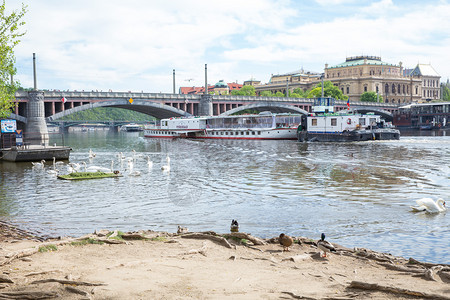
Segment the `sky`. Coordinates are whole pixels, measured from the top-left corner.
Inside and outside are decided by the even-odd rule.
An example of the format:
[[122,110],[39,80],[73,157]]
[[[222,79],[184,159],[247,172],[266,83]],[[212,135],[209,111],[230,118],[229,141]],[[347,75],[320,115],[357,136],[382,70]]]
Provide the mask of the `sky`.
[[15,50],[17,77],[23,87],[33,87],[33,53],[36,53],[37,85],[38,89],[61,90],[157,92],[171,93],[173,89],[173,70],[175,69],[176,93],[180,86],[205,86],[205,63],[208,68],[208,83],[213,84],[221,80],[241,83],[252,78],[267,84],[272,74],[283,74],[302,69],[315,72],[323,72],[325,64],[334,65],[344,62],[346,57],[362,55],[381,56],[382,61],[395,64],[402,62],[404,67],[413,68],[419,63],[431,64],[445,82],[450,76],[450,0],[408,1],[386,0],[375,1],[355,0],[229,0],[224,1],[208,0],[80,0],[72,1],[50,0],[5,0],[7,10],[17,10],[25,3],[28,11],[24,17],[25,24],[22,28],[26,33]]

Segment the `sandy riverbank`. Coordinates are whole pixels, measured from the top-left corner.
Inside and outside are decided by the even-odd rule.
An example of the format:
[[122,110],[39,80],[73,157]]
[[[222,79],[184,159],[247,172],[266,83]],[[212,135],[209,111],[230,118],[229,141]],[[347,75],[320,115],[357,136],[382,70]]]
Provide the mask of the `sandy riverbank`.
[[182,235],[160,232],[143,231],[113,238],[104,236],[105,232],[76,239],[71,238],[42,242],[34,240],[10,241],[16,237],[0,239],[0,266],[2,273],[0,277],[0,299],[6,295],[24,299],[25,295],[48,298],[53,296],[64,299],[422,299],[428,296],[432,299],[450,299],[450,265],[412,264],[405,259],[363,249],[345,249],[337,246],[338,251],[327,258],[321,258],[313,240],[297,237],[301,244],[294,244],[288,252],[283,252],[276,239],[264,240],[262,246],[236,237],[225,239],[213,233],[187,233]]

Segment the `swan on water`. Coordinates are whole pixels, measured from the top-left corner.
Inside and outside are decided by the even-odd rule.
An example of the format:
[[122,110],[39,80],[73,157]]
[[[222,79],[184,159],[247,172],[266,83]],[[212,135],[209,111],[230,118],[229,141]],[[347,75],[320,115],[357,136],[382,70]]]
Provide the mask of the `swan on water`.
[[150,158],[150,156],[147,156],[147,164],[149,169],[153,167],[153,163]]
[[41,160],[40,162],[31,162],[33,167],[38,168],[44,168],[45,160]]
[[89,159],[91,159],[97,156],[95,155],[97,154],[93,153],[93,152],[90,148],[89,151]]
[[417,200],[416,201],[417,206],[411,206],[412,211],[417,212],[421,211],[425,211],[431,213],[436,213],[446,211],[447,209],[445,206],[445,201],[441,198],[440,198],[435,201],[433,199],[429,198],[422,198]]
[[56,159],[57,158],[53,157],[53,170],[48,170],[47,173],[51,175],[58,175],[59,170],[57,169],[56,168]]
[[128,175],[131,176],[139,176],[142,174],[138,171],[135,171],[134,169],[134,165],[133,161],[130,160],[128,163]]
[[163,165],[161,168],[161,170],[166,171],[170,171],[170,159],[168,155],[167,155],[166,159],[167,163],[167,165]]

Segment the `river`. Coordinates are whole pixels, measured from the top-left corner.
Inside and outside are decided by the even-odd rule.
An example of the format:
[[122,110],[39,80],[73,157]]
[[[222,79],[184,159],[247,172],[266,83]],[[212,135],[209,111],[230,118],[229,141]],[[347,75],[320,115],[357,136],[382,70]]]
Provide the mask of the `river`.
[[[125,231],[148,229],[175,232],[178,225],[186,226],[192,231],[212,230],[223,233],[228,231],[232,219],[239,220],[240,230],[261,237],[277,236],[282,233],[319,239],[323,231],[328,240],[349,247],[361,247],[431,262],[450,263],[450,213],[431,214],[410,212],[410,206],[421,197],[442,198],[450,205],[450,132],[429,133],[425,136],[416,136],[414,132],[404,133],[400,140],[347,143],[300,143],[293,141],[176,140],[146,139],[139,133],[88,131],[65,134],[65,144],[73,148],[70,158],[70,162],[109,167],[114,160],[114,169],[123,171],[124,177],[82,181],[63,181],[46,172],[53,164],[47,163],[46,170],[35,170],[30,163],[0,163],[0,219],[40,234],[51,236],[77,236],[105,228]],[[141,172],[141,176],[130,176],[118,158],[120,152],[131,158],[134,149],[136,161],[134,169]],[[169,155],[171,167],[170,172],[160,171]],[[148,169],[147,156],[152,160],[154,166]],[[90,160],[88,154],[91,149],[97,156]],[[64,172],[66,166],[57,166]]]

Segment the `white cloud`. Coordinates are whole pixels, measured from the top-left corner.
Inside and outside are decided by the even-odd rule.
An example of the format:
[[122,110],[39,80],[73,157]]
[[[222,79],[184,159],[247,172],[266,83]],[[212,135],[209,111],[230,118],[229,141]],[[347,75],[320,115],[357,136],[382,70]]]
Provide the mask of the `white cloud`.
[[[306,15],[298,16],[309,4],[302,2],[260,0],[242,1],[233,0],[224,2],[214,1],[128,1],[84,0],[63,2],[54,0],[28,1],[29,11],[26,16],[28,31],[16,51],[19,72],[18,76],[24,86],[31,86],[31,54],[36,51],[38,59],[38,84],[40,88],[73,89],[99,89],[159,91],[172,92],[172,69],[176,69],[177,85],[204,85],[204,64],[208,62],[208,83],[214,83],[221,79],[228,81],[242,81],[252,77],[267,81],[271,73],[292,71],[301,67],[313,71],[322,71],[325,63],[334,64],[342,62],[346,57],[360,54],[381,55],[383,60],[396,64],[401,60],[405,66],[412,66],[419,62],[431,62],[437,71],[445,78],[449,76],[450,65],[445,56],[450,46],[447,30],[450,26],[450,7],[446,1],[419,5],[405,5],[386,0],[361,5],[354,1],[316,1],[322,5],[347,5],[351,2],[352,13],[347,15],[325,14],[324,10],[311,8]],[[8,1],[7,6],[21,7],[19,0]]]

